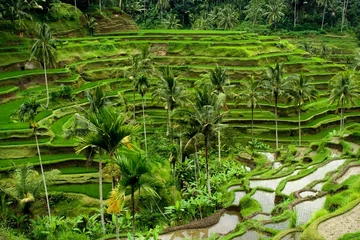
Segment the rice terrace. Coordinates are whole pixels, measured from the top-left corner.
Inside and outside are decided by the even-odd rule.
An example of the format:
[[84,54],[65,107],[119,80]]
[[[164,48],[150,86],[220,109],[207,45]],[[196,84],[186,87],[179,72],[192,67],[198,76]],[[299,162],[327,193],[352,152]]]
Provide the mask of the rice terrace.
[[273,240],[340,240],[360,239],[360,24],[360,4],[354,0],[241,0],[237,1],[165,0],[152,1],[122,0],[0,0],[0,239],[21,240],[149,239],[172,240],[178,239]]

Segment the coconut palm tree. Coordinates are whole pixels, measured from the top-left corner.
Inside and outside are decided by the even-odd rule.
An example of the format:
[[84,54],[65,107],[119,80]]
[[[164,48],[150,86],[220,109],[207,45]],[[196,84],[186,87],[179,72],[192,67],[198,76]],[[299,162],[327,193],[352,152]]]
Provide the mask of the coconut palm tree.
[[269,24],[275,24],[281,20],[284,16],[284,15],[283,11],[285,7],[284,2],[283,0],[269,0],[269,1],[266,5],[266,9],[264,13],[264,15],[267,19]]
[[311,79],[306,76],[306,75],[302,73],[299,75],[294,75],[288,78],[286,89],[289,95],[289,100],[292,100],[298,111],[298,116],[299,138],[299,145],[301,145],[301,108],[303,104],[307,101],[311,101],[312,99],[316,99],[317,92],[314,87],[315,86],[311,83]]
[[55,40],[52,36],[51,32],[50,31],[50,27],[45,23],[41,24],[38,24],[36,30],[36,40],[31,49],[30,60],[33,58],[37,59],[42,65],[44,69],[45,82],[46,86],[46,96],[47,94],[46,108],[48,108],[49,102],[49,91],[47,77],[47,66],[54,67],[56,64],[56,51]]
[[215,69],[214,70],[210,70],[210,74],[209,78],[215,93],[219,95],[223,94],[222,98],[223,104],[224,109],[228,110],[226,103],[226,96],[230,96],[232,95],[231,88],[234,86],[230,85],[230,80],[227,73],[228,69],[229,68],[222,68],[217,65]]
[[253,130],[254,120],[254,110],[258,104],[261,100],[265,99],[265,94],[262,88],[261,83],[260,81],[254,79],[254,76],[252,75],[243,82],[241,84],[241,89],[240,93],[236,96],[236,103],[238,103],[240,99],[241,100],[246,100],[247,102],[247,106],[251,108],[251,130],[252,142],[254,142]]
[[346,71],[336,74],[331,80],[328,87],[330,92],[329,103],[330,105],[336,102],[336,107],[341,109],[340,131],[344,129],[344,124],[343,111],[345,106],[349,107],[356,104],[355,100],[360,98],[360,87],[358,82],[355,78],[355,76],[351,71]]
[[279,97],[283,94],[284,90],[284,84],[283,71],[282,64],[276,63],[275,67],[273,67],[269,66],[266,72],[266,77],[263,81],[263,85],[264,89],[270,91],[274,99],[275,107],[275,120],[276,148],[278,148],[278,115],[277,110]]
[[171,122],[171,113],[174,108],[179,105],[184,105],[188,101],[187,96],[186,90],[181,86],[179,86],[169,66],[160,69],[160,74],[154,90],[152,94],[153,99],[156,99],[163,102],[167,111],[167,125],[166,136],[170,136]]
[[103,208],[102,177],[103,179],[102,166],[103,151],[105,151],[110,157],[115,158],[117,157],[117,151],[119,147],[123,145],[131,149],[130,137],[137,129],[137,127],[126,123],[125,117],[112,109],[106,108],[101,108],[98,113],[90,113],[83,117],[83,121],[87,122],[89,128],[89,132],[85,136],[80,138],[79,144],[76,148],[78,154],[79,153],[88,149],[97,149],[99,156],[99,193],[101,220],[103,233],[105,233],[105,226]]
[[35,115],[37,114],[37,110],[40,106],[40,105],[36,100],[32,99],[27,101],[26,101],[22,104],[20,106],[16,113],[20,121],[29,123],[31,128],[33,128],[36,144],[39,160],[42,177],[42,178],[46,200],[49,219],[50,222],[51,220],[51,214],[48,195],[47,187],[43,167],[41,155],[37,136],[37,130],[38,126],[35,120]]
[[293,19],[294,23],[294,27],[296,27],[297,12],[297,8],[298,0],[293,0],[294,4],[294,15]]
[[265,2],[265,0],[251,0],[247,6],[244,8],[247,10],[243,11],[248,15],[246,15],[246,19],[248,19],[253,22],[253,26],[255,25],[258,20],[259,16],[260,18],[264,12]]
[[125,197],[127,190],[130,190],[131,198],[132,219],[133,235],[135,234],[135,194],[136,192],[147,195],[152,197],[156,197],[160,198],[156,191],[156,187],[159,186],[151,173],[151,169],[145,157],[139,153],[135,152],[134,153],[124,154],[119,156],[117,162],[122,172],[122,177],[119,183],[115,189],[117,193],[118,199],[125,199]]
[[218,17],[218,20],[216,24],[219,29],[221,29],[228,30],[233,29],[237,26],[238,22],[239,15],[238,11],[234,8],[234,6],[230,4],[226,4],[221,8],[220,13]]
[[145,75],[141,75],[137,77],[135,82],[134,83],[134,87],[141,96],[142,98],[142,107],[143,117],[144,133],[145,147],[146,157],[148,157],[147,147],[146,128],[145,110],[146,100],[146,94],[148,90],[150,87],[150,82],[146,76]]
[[327,7],[327,6],[331,3],[329,2],[333,0],[316,0],[316,1],[318,5],[318,6],[322,6],[324,7],[323,10],[322,22],[321,26],[321,30],[323,30],[325,15]]

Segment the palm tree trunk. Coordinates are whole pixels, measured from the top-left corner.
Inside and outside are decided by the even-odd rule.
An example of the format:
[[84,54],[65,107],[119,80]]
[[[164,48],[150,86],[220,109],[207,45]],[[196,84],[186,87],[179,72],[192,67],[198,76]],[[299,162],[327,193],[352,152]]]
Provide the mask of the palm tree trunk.
[[115,214],[115,219],[116,233],[116,240],[117,240],[121,239],[119,237],[119,223],[118,214]]
[[34,133],[36,142],[37,150],[39,158],[40,165],[42,177],[43,182],[44,186],[45,195],[46,199],[48,213],[50,224],[51,222],[51,214],[49,202],[48,193],[47,188],[46,181],[43,168],[41,156],[40,151],[37,135],[36,127],[34,127]]
[[252,115],[251,126],[251,132],[252,142],[254,142],[253,129],[254,122],[253,124],[254,118],[254,105],[252,102],[251,107],[251,112],[252,110],[251,115],[252,113],[251,117]]
[[345,21],[345,17],[347,5],[347,0],[344,0],[344,4],[342,14],[341,30],[342,33],[343,30],[344,23]]
[[206,166],[206,174],[207,184],[208,192],[211,196],[210,178],[209,173],[209,169],[208,152],[208,137],[206,134],[205,139],[205,150]]
[[101,0],[99,0],[99,7],[100,13],[102,11],[101,6]]
[[321,30],[323,30],[324,23],[325,13],[327,5],[327,0],[324,5],[323,15],[322,20]]
[[181,163],[183,160],[182,145],[183,145],[182,142],[182,136],[180,132],[179,144],[180,150],[179,151],[180,159]]
[[296,27],[296,18],[297,4],[297,0],[294,0],[294,27]]
[[122,0],[119,0],[119,7],[121,11],[122,4]]
[[195,177],[196,187],[197,185],[198,179],[197,175],[198,176],[197,172],[198,170],[197,171],[198,167],[198,161],[197,146],[197,141],[195,137]]
[[344,127],[343,114],[343,100],[342,98],[341,107],[341,112],[340,127],[340,131],[342,131]]
[[170,122],[170,111],[169,113],[170,109],[169,110],[170,106],[168,104],[167,109],[167,127],[166,136],[169,137]]
[[45,55],[43,52],[43,56],[44,72],[45,79],[46,89],[46,96],[47,94],[46,106],[45,108],[47,109],[49,105],[49,91],[47,77],[47,71],[46,66]]
[[298,110],[298,121],[299,135],[299,145],[301,145],[301,110],[300,106],[301,107],[299,103]]
[[278,124],[277,117],[278,119],[277,112],[278,97],[276,94],[275,99],[275,123],[276,139],[276,149],[278,149]]
[[145,102],[146,100],[143,95],[142,99],[143,101],[142,106],[143,116],[144,132],[145,148],[146,158],[148,157],[147,142],[146,127],[145,112],[145,106],[146,102]]
[[221,131],[219,126],[218,131],[218,156],[219,164],[221,164]]
[[103,204],[103,197],[102,180],[102,174],[103,176],[102,169],[102,150],[103,149],[99,148],[99,196],[100,206],[101,224],[103,234],[105,234],[105,223],[104,219]]
[[135,93],[136,93],[134,89],[133,94],[133,101],[134,99],[133,104],[133,111],[134,123],[136,123],[136,116],[135,103],[136,99],[135,101],[136,96],[135,98]]
[[132,207],[132,226],[133,236],[135,240],[135,217],[134,219],[135,213],[135,207],[134,192],[134,188],[132,185],[131,189],[131,193]]

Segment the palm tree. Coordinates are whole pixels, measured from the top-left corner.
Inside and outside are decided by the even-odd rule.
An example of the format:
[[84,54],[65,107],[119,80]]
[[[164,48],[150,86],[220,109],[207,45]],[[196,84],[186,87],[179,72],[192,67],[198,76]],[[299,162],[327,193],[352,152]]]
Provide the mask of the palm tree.
[[264,12],[265,1],[263,0],[251,0],[247,6],[244,8],[247,10],[243,11],[248,15],[246,15],[246,19],[248,19],[252,21],[253,22],[253,26],[255,25],[258,19]]
[[156,7],[159,11],[160,9],[161,15],[162,17],[164,10],[169,9],[170,7],[170,1],[168,0],[158,0],[156,4]]
[[277,117],[278,119],[277,109],[279,97],[283,93],[284,85],[283,71],[282,64],[279,64],[277,62],[274,68],[270,66],[268,68],[266,73],[266,77],[263,82],[264,82],[264,86],[263,84],[264,89],[269,90],[271,93],[274,99],[275,105],[275,121],[276,141],[276,148],[278,148],[278,122]]
[[47,77],[47,64],[51,67],[56,65],[56,51],[55,40],[52,36],[51,31],[50,33],[50,28],[47,24],[43,23],[44,24],[38,24],[36,30],[36,40],[31,49],[30,61],[33,58],[35,58],[41,63],[44,69],[45,80],[47,97],[46,108],[48,108],[49,102],[49,93]]
[[218,16],[219,22],[218,20],[216,24],[219,29],[221,29],[228,30],[233,29],[237,26],[238,22],[239,14],[232,4],[227,4],[225,5],[224,5],[220,12],[220,15]]
[[102,166],[102,161],[103,151],[105,151],[110,157],[115,158],[117,157],[117,151],[119,147],[123,145],[131,149],[130,140],[130,135],[136,131],[136,126],[127,124],[124,116],[113,110],[108,108],[101,108],[98,113],[90,113],[82,120],[87,122],[89,127],[89,132],[85,136],[80,138],[79,145],[76,147],[77,153],[91,149],[97,149],[99,154],[99,193],[101,220],[103,233],[105,233],[105,226],[103,208],[102,177],[103,179]]
[[316,1],[318,5],[318,6],[322,6],[324,7],[323,10],[322,22],[321,26],[321,30],[323,30],[325,15],[327,7],[329,4],[331,0],[316,0]]
[[330,93],[329,102],[330,105],[336,102],[336,106],[338,109],[340,105],[341,110],[340,131],[344,129],[344,125],[343,110],[345,106],[349,107],[352,105],[356,105],[355,99],[359,99],[360,95],[360,87],[358,82],[357,82],[353,73],[349,71],[345,71],[338,74],[334,76],[331,80],[329,84],[329,89]]
[[145,147],[146,157],[148,157],[147,146],[146,127],[145,111],[146,99],[145,97],[147,92],[150,87],[150,82],[146,76],[145,75],[141,75],[137,77],[135,82],[134,83],[134,87],[141,96],[142,98],[142,107],[143,117],[144,133]]
[[359,69],[360,65],[360,52],[358,49],[356,52],[356,56],[354,58],[354,66],[353,70],[356,71],[358,67]]
[[228,110],[226,103],[226,96],[227,96],[231,95],[230,88],[232,87],[230,84],[230,80],[227,73],[228,69],[229,68],[222,68],[217,65],[215,69],[216,70],[210,70],[210,78],[209,78],[215,93],[219,95],[224,93],[223,100],[223,105],[224,109]]
[[241,83],[241,92],[236,97],[236,99],[237,103],[240,99],[243,100],[247,100],[247,106],[252,108],[251,109],[251,130],[252,142],[254,142],[253,130],[254,120],[254,110],[258,104],[261,100],[265,99],[265,94],[262,88],[261,83],[260,81],[254,79],[254,78],[253,74],[250,78],[246,79],[246,81]]
[[342,11],[342,15],[341,28],[341,32],[343,31],[343,27],[345,22],[347,7],[348,9],[348,4],[349,0],[344,0],[344,3]]
[[25,102],[21,105],[17,111],[17,115],[19,119],[23,122],[27,121],[33,129],[36,142],[36,145],[39,159],[42,177],[44,188],[46,200],[49,219],[50,222],[51,220],[51,214],[48,195],[47,187],[42,162],[40,150],[37,135],[37,130],[38,126],[35,120],[35,116],[40,105],[36,100],[32,99]]
[[[204,137],[205,152],[206,168],[206,173],[207,185],[208,193],[211,194],[210,180],[209,167],[209,160],[208,156],[210,139],[215,133],[220,124],[222,119],[226,113],[222,113],[220,112],[223,101],[223,95],[217,95],[213,93],[212,89],[209,85],[205,85],[202,91],[197,90],[196,92],[194,104],[192,106],[193,111],[190,116],[191,126],[195,127],[198,134],[202,134]],[[193,137],[197,137],[196,135]]]
[[181,27],[180,21],[177,17],[177,14],[168,14],[163,20],[162,18],[162,23],[165,28],[168,29],[177,29]]
[[301,73],[300,75],[296,75],[289,77],[288,82],[287,89],[286,89],[290,96],[290,99],[293,100],[296,107],[298,111],[298,116],[299,138],[299,145],[301,145],[301,108],[303,104],[307,101],[311,101],[312,99],[316,99],[316,96],[318,92],[315,90],[314,86],[310,81],[310,80],[305,74]]
[[294,18],[293,16],[294,20],[294,29],[296,26],[297,12],[297,8],[298,0],[293,0],[294,4]]
[[284,16],[284,15],[283,11],[285,6],[283,0],[269,0],[269,1],[266,5],[267,8],[265,12],[264,11],[264,15],[267,19],[269,24],[275,24],[281,20]]
[[141,193],[153,197],[159,197],[156,191],[157,182],[156,181],[151,173],[151,169],[146,159],[139,153],[135,152],[133,153],[119,156],[117,162],[122,172],[122,177],[118,184],[116,188],[118,199],[125,199],[126,191],[130,190],[131,195],[132,217],[133,235],[135,232],[135,192]]
[[186,90],[182,87],[178,85],[176,80],[169,66],[168,66],[161,69],[160,70],[159,80],[158,81],[152,94],[153,98],[164,102],[165,108],[167,111],[167,125],[166,136],[169,136],[171,127],[171,111],[178,105],[184,105],[188,101],[187,96]]

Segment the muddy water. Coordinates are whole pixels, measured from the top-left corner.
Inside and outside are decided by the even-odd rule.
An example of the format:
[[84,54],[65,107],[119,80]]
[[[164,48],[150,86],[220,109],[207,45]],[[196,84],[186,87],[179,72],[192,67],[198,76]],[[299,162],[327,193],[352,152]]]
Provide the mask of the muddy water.
[[[251,180],[250,183],[250,188],[251,188],[260,187],[258,186],[269,188],[275,190],[276,190],[277,187],[282,180],[288,177],[289,176],[284,176],[286,177],[275,178],[275,179],[257,180]],[[299,171],[300,170],[295,170],[290,176],[296,175]]]
[[268,192],[257,190],[251,197],[259,202],[262,208],[262,211],[268,213],[270,213],[275,206],[274,203],[275,197],[275,193],[273,192]]
[[345,173],[344,175],[336,180],[337,183],[341,183],[348,179],[349,177],[353,175],[357,175],[360,174],[360,166],[353,166],[355,167],[350,167]]
[[325,182],[319,182],[321,183],[317,183],[313,188],[314,190],[321,191],[323,186],[324,186]]
[[310,196],[314,196],[318,193],[310,191],[309,191],[304,191],[299,194],[300,196],[300,197],[304,198]]
[[290,221],[289,220],[285,220],[287,221],[284,221],[276,223],[271,223],[263,225],[265,226],[265,227],[274,229],[279,230],[284,230],[289,228]]
[[234,230],[236,226],[240,221],[239,213],[235,211],[226,211],[220,218],[219,222],[216,224],[208,228],[196,229],[180,230],[162,235],[159,236],[159,239],[164,240],[178,240],[186,238],[193,239],[203,239],[207,238],[216,233],[220,235],[224,235],[229,233]]
[[293,232],[291,233],[290,233],[284,236],[281,240],[298,240],[300,236],[301,232]]
[[295,206],[295,210],[297,214],[297,226],[304,224],[309,221],[312,215],[317,211],[323,208],[325,202],[326,196],[322,197],[312,201],[305,201],[300,203]]
[[238,191],[234,192],[235,197],[233,202],[232,205],[239,205],[239,203],[242,197],[243,198],[246,194],[246,192],[242,191]]
[[316,171],[300,179],[292,181],[286,183],[285,187],[282,191],[282,193],[289,195],[293,192],[297,191],[303,188],[309,184],[310,183],[316,180],[320,180],[324,178],[327,173],[336,169],[346,161],[344,160],[336,160],[330,162],[323,166],[318,168]]
[[238,237],[233,238],[232,240],[254,240],[265,239],[269,239],[271,238],[267,236],[262,234],[255,231],[247,231],[246,233]]

